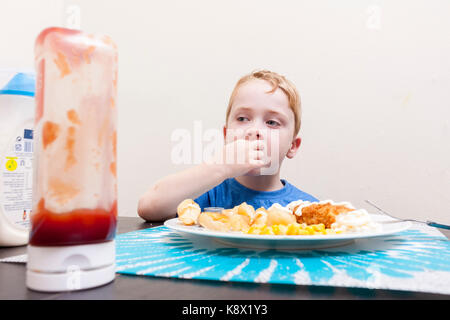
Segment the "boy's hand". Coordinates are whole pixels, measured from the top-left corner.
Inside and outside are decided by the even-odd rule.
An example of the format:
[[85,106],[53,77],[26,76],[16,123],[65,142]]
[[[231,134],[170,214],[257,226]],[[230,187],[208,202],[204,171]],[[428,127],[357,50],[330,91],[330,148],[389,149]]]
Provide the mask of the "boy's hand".
[[249,140],[239,139],[225,145],[222,150],[215,155],[212,160],[213,164],[223,165],[225,171],[225,175],[230,178],[244,175],[254,170],[270,166],[270,160],[267,155],[266,146],[264,140],[255,140],[251,141]]

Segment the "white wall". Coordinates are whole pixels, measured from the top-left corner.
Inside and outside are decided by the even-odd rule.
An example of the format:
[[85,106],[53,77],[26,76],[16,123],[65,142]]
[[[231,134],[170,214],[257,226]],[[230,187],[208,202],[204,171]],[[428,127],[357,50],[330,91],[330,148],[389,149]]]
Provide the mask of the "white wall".
[[297,157],[284,163],[282,175],[296,186],[322,199],[348,200],[361,207],[371,208],[362,201],[368,198],[386,210],[401,217],[435,220],[450,223],[450,119],[450,2],[445,0],[417,1],[408,0],[394,1],[345,0],[301,1],[222,0],[156,1],[60,1],[54,0],[32,1],[0,1],[0,67],[33,67],[33,42],[40,30],[51,25],[63,26],[73,22],[73,16],[65,10],[75,3],[80,10],[81,29],[109,34],[119,46],[119,124],[118,148],[119,215],[136,216],[137,199],[158,178],[186,167],[171,163],[171,133],[178,128],[193,129],[195,120],[202,120],[203,130],[223,126],[228,97],[238,78],[254,69],[265,68],[284,74],[298,85],[303,104],[302,147]]

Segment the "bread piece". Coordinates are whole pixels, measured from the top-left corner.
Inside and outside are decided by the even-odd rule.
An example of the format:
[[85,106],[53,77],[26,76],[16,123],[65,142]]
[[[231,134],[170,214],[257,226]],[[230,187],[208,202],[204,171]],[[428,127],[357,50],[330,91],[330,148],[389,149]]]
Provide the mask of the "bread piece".
[[199,215],[200,215],[201,211],[201,210],[200,206],[191,199],[186,199],[179,204],[177,208],[177,212],[179,220],[180,221],[184,224],[187,225],[192,225],[197,224]]

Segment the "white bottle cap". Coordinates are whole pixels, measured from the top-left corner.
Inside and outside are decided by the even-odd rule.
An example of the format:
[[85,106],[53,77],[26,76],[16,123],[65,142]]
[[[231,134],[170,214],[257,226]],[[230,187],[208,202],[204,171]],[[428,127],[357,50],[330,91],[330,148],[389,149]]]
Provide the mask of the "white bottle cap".
[[69,246],[34,246],[30,245],[27,247],[28,255],[26,282],[27,287],[33,290],[49,292],[74,291],[96,287],[113,281],[115,276],[115,241],[109,241],[101,243]]

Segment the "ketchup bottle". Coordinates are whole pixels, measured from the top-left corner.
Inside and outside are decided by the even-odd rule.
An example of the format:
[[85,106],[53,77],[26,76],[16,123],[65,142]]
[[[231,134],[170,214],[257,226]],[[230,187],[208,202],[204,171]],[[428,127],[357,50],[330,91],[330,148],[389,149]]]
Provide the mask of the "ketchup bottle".
[[117,47],[108,36],[89,34],[76,30],[53,27],[43,30],[36,39],[35,48],[36,79],[33,184],[33,200],[27,270],[27,287],[40,291],[62,291],[84,289],[101,285],[115,279],[115,238],[117,215],[116,147],[117,135]]

